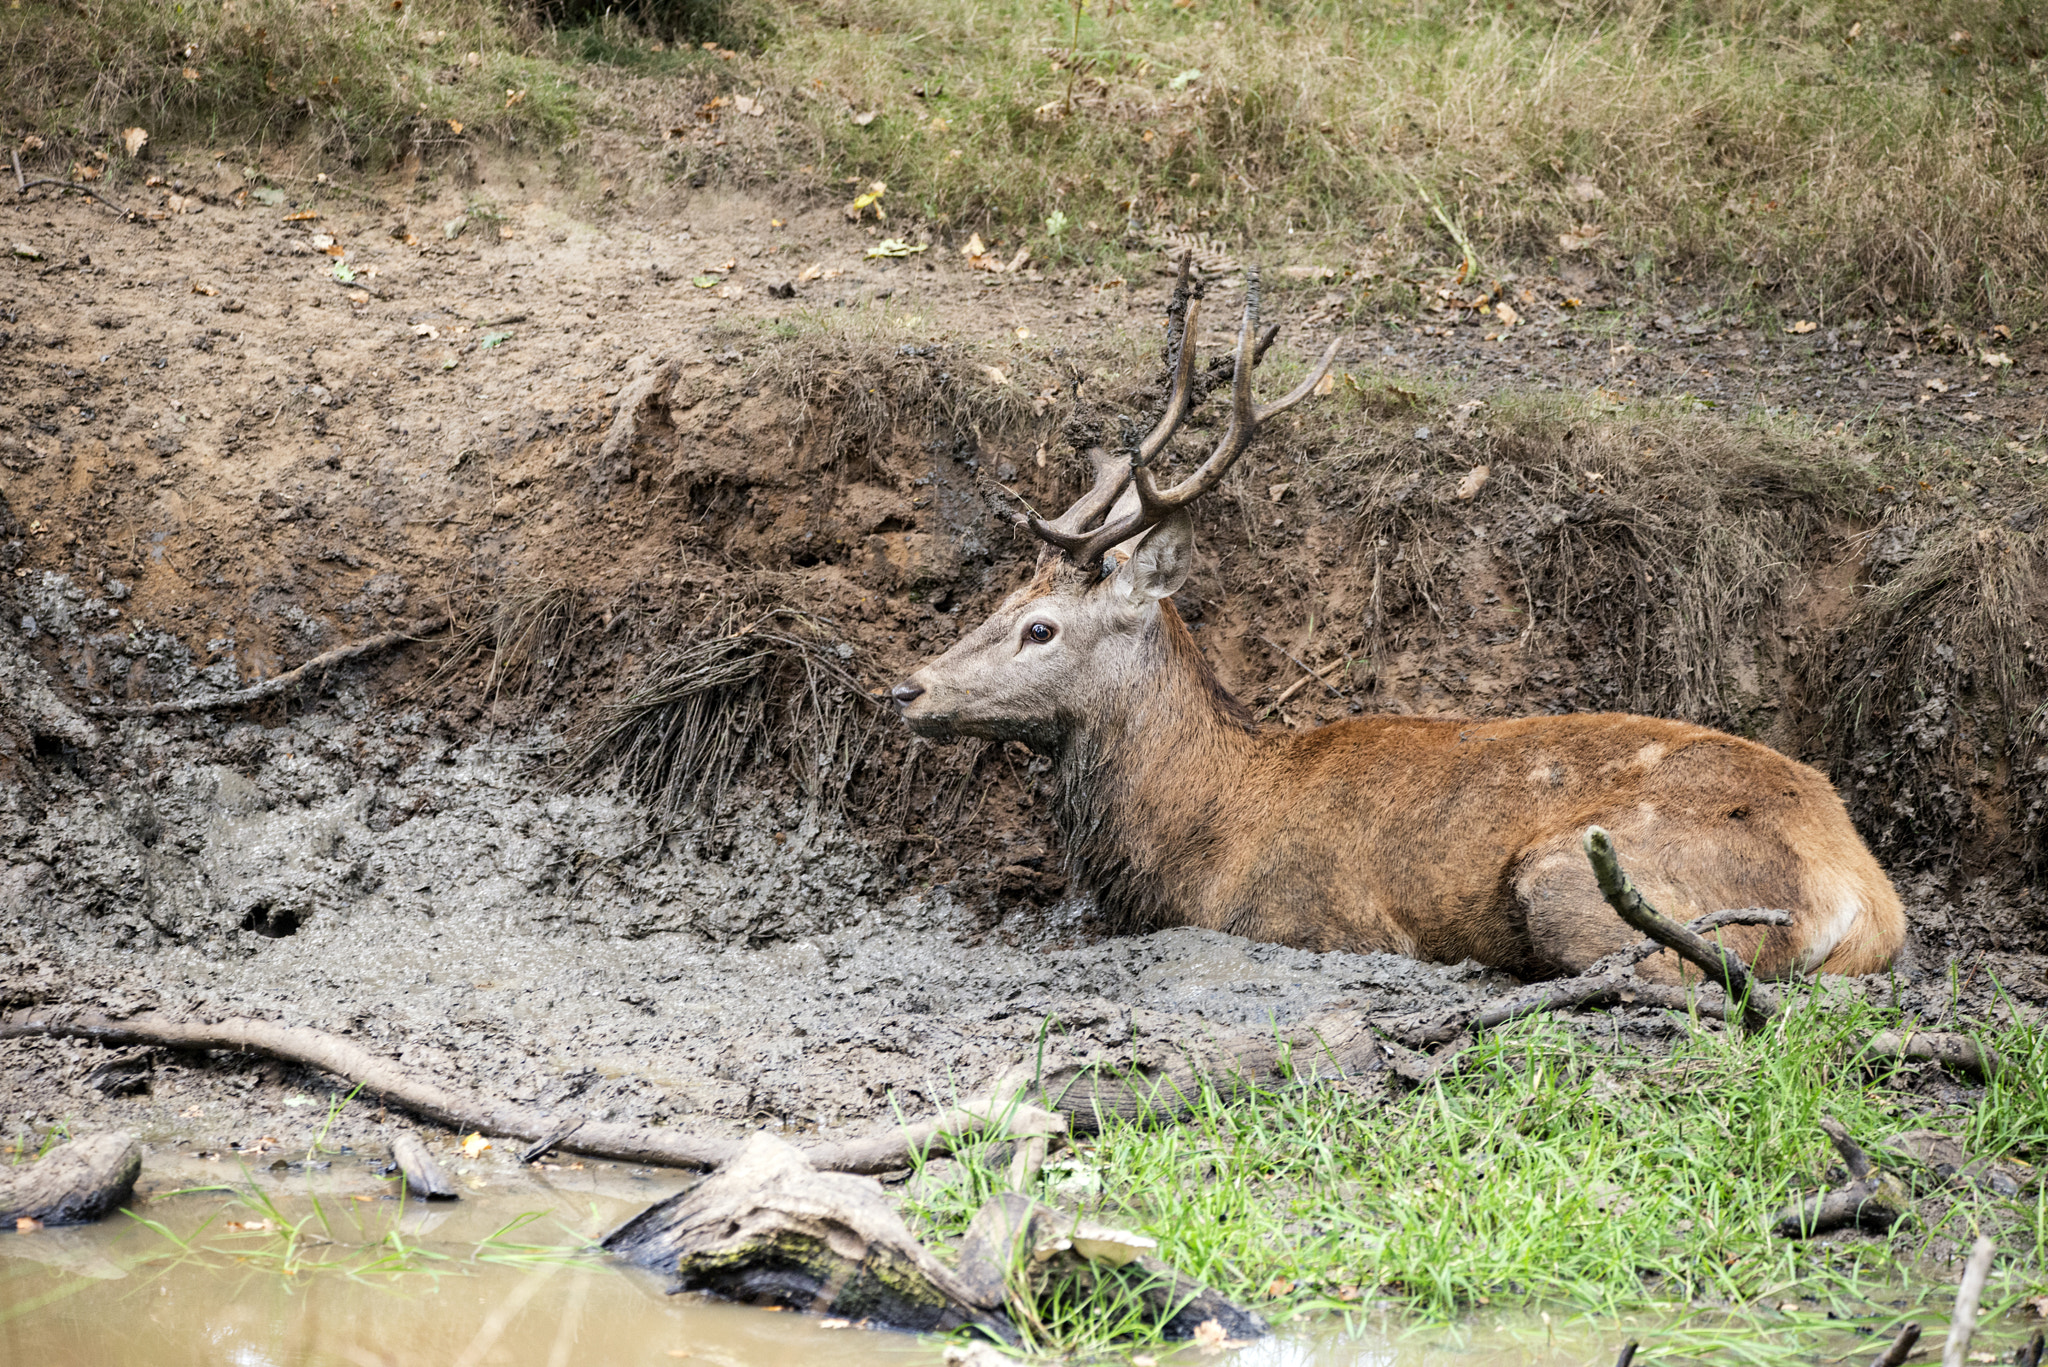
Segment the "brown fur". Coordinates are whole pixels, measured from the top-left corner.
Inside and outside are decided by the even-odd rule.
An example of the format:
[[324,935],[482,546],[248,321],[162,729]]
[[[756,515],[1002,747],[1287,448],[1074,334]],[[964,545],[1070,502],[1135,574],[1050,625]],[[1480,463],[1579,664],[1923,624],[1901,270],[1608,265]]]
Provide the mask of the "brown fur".
[[[1492,721],[1382,716],[1339,722],[1300,734],[1261,730],[1211,672],[1168,600],[1136,630],[1136,652],[1118,680],[1057,720],[1014,732],[936,712],[911,722],[927,734],[971,733],[1026,740],[1056,756],[1057,814],[1075,874],[1110,918],[1132,929],[1196,925],[1318,950],[1391,951],[1444,962],[1470,957],[1529,978],[1573,972],[1638,938],[1601,900],[1578,841],[1592,823],[1611,831],[1623,863],[1651,903],[1681,921],[1726,907],[1767,906],[1792,912],[1791,928],[1735,928],[1722,934],[1767,976],[1812,969],[1855,975],[1884,969],[1903,941],[1904,915],[1893,888],[1852,827],[1842,803],[1822,774],[1753,742],[1686,723],[1612,713]],[[944,690],[956,651],[997,655],[1036,602],[1084,602],[1093,590],[1076,571],[1064,583],[1041,570],[1033,584],[946,658],[918,673],[912,684]]]

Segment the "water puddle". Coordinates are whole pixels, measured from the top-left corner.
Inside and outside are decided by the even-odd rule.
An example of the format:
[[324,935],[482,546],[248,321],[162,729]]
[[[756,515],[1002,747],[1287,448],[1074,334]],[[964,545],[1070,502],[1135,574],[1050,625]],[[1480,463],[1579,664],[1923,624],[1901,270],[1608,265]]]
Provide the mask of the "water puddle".
[[[663,1293],[661,1279],[589,1251],[594,1240],[690,1180],[677,1174],[593,1163],[464,1179],[470,1188],[459,1202],[402,1202],[367,1164],[344,1157],[317,1173],[255,1171],[188,1154],[156,1156],[131,1211],[88,1228],[0,1234],[0,1363],[63,1367],[581,1367],[691,1363],[762,1367],[828,1362],[845,1367],[926,1367],[941,1361],[942,1341],[828,1326],[816,1318]],[[1235,1367],[1542,1367],[1609,1362],[1631,1326],[1484,1314],[1455,1325],[1405,1326],[1392,1316],[1368,1314],[1295,1326],[1229,1357]],[[1162,1363],[1220,1361],[1188,1349],[1152,1353]]]

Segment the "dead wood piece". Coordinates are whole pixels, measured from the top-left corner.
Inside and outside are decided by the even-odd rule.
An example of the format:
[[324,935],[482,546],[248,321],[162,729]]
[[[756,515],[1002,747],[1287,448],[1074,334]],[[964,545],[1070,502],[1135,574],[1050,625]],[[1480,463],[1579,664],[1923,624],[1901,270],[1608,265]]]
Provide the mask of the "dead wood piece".
[[975,1216],[960,1244],[956,1275],[977,1306],[1006,1312],[1013,1321],[1034,1322],[1037,1300],[1052,1293],[1066,1300],[1108,1298],[1127,1304],[1134,1300],[1144,1305],[1159,1333],[1170,1339],[1191,1339],[1203,1323],[1214,1321],[1229,1339],[1254,1339],[1271,1332],[1263,1319],[1177,1271],[1155,1256],[1151,1238],[1094,1224],[1036,1202],[1020,1193],[1008,1192],[993,1196]]
[[1752,1034],[1765,1028],[1778,1009],[1776,996],[1754,979],[1739,958],[1686,927],[1670,920],[1645,901],[1620,867],[1610,835],[1599,826],[1588,827],[1582,842],[1603,896],[1621,918],[1642,933],[1679,954],[1725,990],[1731,1003],[1740,1001],[1742,1026]]
[[425,1199],[457,1199],[459,1195],[445,1171],[429,1152],[424,1143],[416,1134],[401,1133],[389,1144],[392,1163],[399,1169],[407,1191],[413,1196]]
[[629,449],[637,434],[641,414],[652,403],[664,402],[660,396],[675,375],[676,368],[673,363],[663,363],[630,383],[620,392],[614,420],[598,452],[599,469],[609,469],[615,458]]
[[88,195],[127,218],[134,216],[132,212],[98,192],[85,185],[53,178],[25,179],[17,150],[11,153],[12,166],[17,182],[17,195],[24,195],[31,189],[43,186],[52,186],[64,190],[72,190]]
[[1632,1362],[1639,1345],[1636,1340],[1626,1341],[1618,1354],[1615,1367],[1631,1367]]
[[126,1095],[149,1090],[151,1081],[153,1053],[147,1049],[130,1051],[104,1061],[92,1069],[85,1078],[86,1084],[108,1096]]
[[274,697],[288,691],[310,675],[322,675],[346,661],[414,641],[447,626],[447,617],[432,617],[405,628],[347,644],[325,652],[299,666],[267,680],[231,692],[210,697],[170,700],[149,703],[113,704],[95,710],[118,715],[182,715],[229,709]]
[[1910,1207],[1911,1195],[1895,1175],[1874,1167],[1866,1151],[1857,1144],[1842,1125],[1830,1117],[1822,1117],[1818,1124],[1842,1157],[1852,1180],[1838,1189],[1815,1193],[1778,1214],[1773,1225],[1780,1237],[1803,1238],[1851,1226],[1878,1233],[1888,1230]]
[[1975,1241],[1960,1284],[1942,1359],[1943,1367],[1966,1367],[1969,1343],[1974,1334],[1982,1296],[1996,1250],[1995,1242],[1981,1234]]
[[747,1303],[769,1304],[913,1332],[942,1332],[969,1326],[1009,1344],[1017,1336],[1005,1317],[978,1306],[958,1279],[913,1237],[878,1182],[866,1177],[816,1171],[795,1148],[763,1132],[745,1141],[730,1163],[688,1191],[648,1209],[606,1238],[603,1248],[640,1265],[675,1276],[674,1291],[703,1291]]
[[1988,1082],[2001,1078],[2017,1078],[2017,1072],[1996,1052],[1965,1035],[1953,1032],[1883,1031],[1873,1036],[1863,1048],[1866,1056],[1902,1060],[1933,1062]]
[[[194,1023],[147,1012],[120,1019],[44,1006],[0,1014],[0,1039],[38,1036],[88,1039],[107,1044],[147,1044],[256,1053],[332,1073],[359,1085],[365,1094],[452,1129],[478,1131],[537,1143],[562,1131],[568,1118],[527,1106],[449,1089],[424,1079],[342,1037],[321,1030],[247,1018]],[[914,1152],[933,1157],[951,1153],[962,1141],[986,1135],[1051,1140],[1065,1136],[1067,1123],[1063,1116],[1013,1101],[1008,1095],[997,1102],[969,1103],[923,1122],[848,1141],[818,1145],[809,1152],[813,1168],[871,1174],[909,1167]],[[676,1130],[582,1119],[550,1143],[563,1150],[627,1162],[701,1169],[717,1168],[738,1150],[737,1141],[689,1134]]]
[[2027,1346],[2016,1354],[2015,1367],[2041,1367],[2044,1351],[2048,1351],[2048,1334],[2038,1330]]
[[44,1225],[80,1224],[97,1220],[129,1201],[141,1169],[141,1149],[134,1136],[122,1132],[73,1140],[55,1148],[32,1163],[0,1168],[0,1229],[16,1228],[19,1221],[34,1221]]
[[1916,1323],[1906,1323],[1899,1331],[1889,1346],[1872,1362],[1871,1367],[1902,1367],[1921,1336],[1921,1326]]
[[543,1157],[582,1126],[584,1122],[580,1117],[567,1120],[552,1129],[519,1153],[519,1163],[530,1164]]

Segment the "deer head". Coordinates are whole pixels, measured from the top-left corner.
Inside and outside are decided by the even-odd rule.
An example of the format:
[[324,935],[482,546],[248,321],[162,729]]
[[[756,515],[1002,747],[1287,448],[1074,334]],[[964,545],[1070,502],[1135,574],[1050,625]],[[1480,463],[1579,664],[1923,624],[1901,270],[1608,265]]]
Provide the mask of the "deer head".
[[1335,358],[1334,341],[1305,379],[1283,398],[1262,407],[1253,400],[1251,378],[1278,328],[1259,336],[1257,271],[1248,272],[1246,302],[1232,370],[1230,419],[1214,451],[1186,478],[1166,489],[1159,486],[1154,463],[1197,403],[1194,345],[1201,300],[1199,286],[1190,290],[1186,259],[1169,317],[1170,383],[1164,413],[1129,456],[1112,456],[1099,448],[1088,452],[1095,474],[1092,488],[1057,519],[1025,519],[1045,546],[1032,580],[1013,594],[980,626],[892,691],[907,723],[920,735],[1019,741],[1052,752],[1075,727],[1102,714],[1121,690],[1143,682],[1174,594],[1190,571],[1194,538],[1189,506],[1217,485],[1267,420],[1311,395]]

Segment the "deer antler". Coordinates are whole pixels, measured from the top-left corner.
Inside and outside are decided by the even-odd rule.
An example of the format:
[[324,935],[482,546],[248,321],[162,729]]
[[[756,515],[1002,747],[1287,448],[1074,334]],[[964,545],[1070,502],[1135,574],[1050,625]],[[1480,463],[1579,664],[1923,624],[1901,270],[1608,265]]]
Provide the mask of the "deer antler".
[[[1112,547],[1146,531],[1211,490],[1251,444],[1262,424],[1311,395],[1332,365],[1339,343],[1334,340],[1305,379],[1285,396],[1266,406],[1254,403],[1250,378],[1278,331],[1272,327],[1260,336],[1258,322],[1260,287],[1256,268],[1247,269],[1247,294],[1232,374],[1232,408],[1225,434],[1210,456],[1188,477],[1166,490],[1157,487],[1152,464],[1194,407],[1194,344],[1201,300],[1199,285],[1188,294],[1189,260],[1184,255],[1173,315],[1181,325],[1171,357],[1172,381],[1162,418],[1128,459],[1112,458],[1098,448],[1088,453],[1096,471],[1093,488],[1056,520],[1028,519],[1033,532],[1081,566],[1093,566]],[[1089,524],[1105,516],[1131,481],[1135,481],[1140,507],[1090,531]]]

